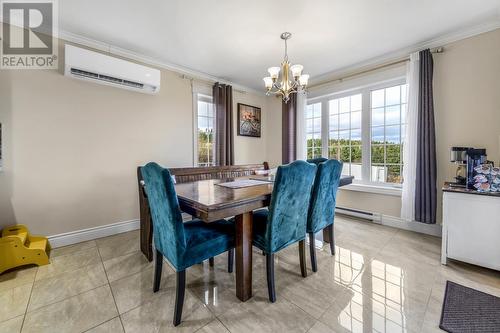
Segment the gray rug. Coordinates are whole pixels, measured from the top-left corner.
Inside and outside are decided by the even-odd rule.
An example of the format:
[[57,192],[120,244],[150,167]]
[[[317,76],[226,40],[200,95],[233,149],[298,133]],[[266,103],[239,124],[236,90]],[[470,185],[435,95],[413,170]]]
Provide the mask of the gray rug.
[[471,332],[478,333],[486,332],[496,333],[500,332],[500,298],[494,296],[483,292],[460,285],[450,281],[447,282],[440,324],[440,328],[448,332],[453,333]]

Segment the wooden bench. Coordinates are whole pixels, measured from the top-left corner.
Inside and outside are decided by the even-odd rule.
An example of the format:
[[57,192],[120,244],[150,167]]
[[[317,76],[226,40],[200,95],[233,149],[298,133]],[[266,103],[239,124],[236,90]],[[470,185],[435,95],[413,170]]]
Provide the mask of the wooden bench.
[[[202,180],[231,178],[255,175],[257,170],[268,170],[269,166],[266,161],[261,164],[238,165],[230,166],[196,167],[176,168],[170,168],[169,171],[175,178],[176,183],[187,183]],[[141,250],[149,261],[153,260],[152,242],[153,236],[153,228],[147,196],[144,188],[144,184],[140,168],[138,166],[137,171],[140,213],[140,236]]]

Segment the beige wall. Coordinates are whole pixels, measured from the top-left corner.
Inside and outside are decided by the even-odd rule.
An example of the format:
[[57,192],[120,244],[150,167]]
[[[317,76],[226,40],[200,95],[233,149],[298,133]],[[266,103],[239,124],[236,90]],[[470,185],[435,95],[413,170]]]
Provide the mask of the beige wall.
[[10,72],[0,70],[0,122],[2,125],[2,141],[3,169],[0,173],[0,229],[2,226],[2,221],[14,221],[14,213],[10,203],[13,187],[13,183],[11,167],[13,145],[12,144],[12,133],[10,125],[12,124],[11,101],[11,95],[12,91],[10,83]]
[[[438,178],[438,185],[440,189],[444,181],[451,180],[454,175],[455,167],[449,161],[449,149],[453,146],[473,146],[487,149],[489,159],[499,163],[500,157],[500,28],[494,31],[449,44],[444,46],[445,52],[441,54],[434,54],[434,89]],[[373,211],[393,216],[400,216],[400,197],[364,193],[342,190],[339,195],[338,204],[340,206]],[[438,221],[441,221],[441,213],[442,191],[438,190]]]
[[[27,224],[33,232],[47,235],[51,235],[123,221],[137,219],[139,215],[136,182],[136,167],[152,160],[169,167],[193,166],[193,105],[191,82],[170,71],[162,70],[161,92],[157,95],[148,95],[71,79],[62,75],[60,71],[14,71],[0,71],[0,119],[4,124],[5,169],[0,173],[0,227],[14,223]],[[235,155],[237,163],[260,163],[267,159],[267,139],[273,135],[268,130],[267,116],[271,112],[265,95],[235,93],[234,101],[261,106],[263,114],[263,137],[259,139],[236,137]]]
[[401,206],[401,197],[381,194],[376,194],[344,189],[340,189],[338,192],[337,204],[339,207],[348,208],[378,213],[390,216],[400,216]]
[[[274,154],[268,152],[268,148],[274,146],[271,141],[275,142],[275,133],[271,125],[275,114],[281,112],[279,100],[277,104],[273,97],[267,97],[263,94],[259,95],[234,91],[233,94],[234,131],[235,155],[235,164],[261,163],[267,161],[272,164],[275,164]],[[259,107],[261,108],[262,124],[261,138],[256,138],[237,135],[238,118],[237,117],[237,104],[239,103]]]
[[[493,160],[497,165],[500,161],[500,57],[500,29],[460,41],[445,46],[445,53],[435,56],[434,88],[438,167],[438,183],[440,187],[447,180],[451,180],[455,173],[456,167],[449,162],[449,149],[453,146],[472,146],[478,148],[487,148],[488,160]],[[441,207],[442,194],[439,190],[438,206]]]

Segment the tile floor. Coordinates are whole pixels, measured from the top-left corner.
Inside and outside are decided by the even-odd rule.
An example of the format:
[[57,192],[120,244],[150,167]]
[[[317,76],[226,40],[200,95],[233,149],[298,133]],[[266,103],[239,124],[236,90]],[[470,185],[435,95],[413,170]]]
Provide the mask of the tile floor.
[[276,261],[277,303],[268,303],[263,256],[255,250],[253,270],[254,298],[243,304],[235,296],[234,274],[227,274],[226,254],[217,257],[215,268],[210,268],[207,263],[189,268],[182,324],[176,328],[172,326],[175,280],[174,271],[165,264],[161,288],[157,294],[152,293],[153,266],[139,253],[139,235],[136,231],[53,250],[49,266],[35,267],[0,275],[0,332],[171,332],[306,332],[315,333],[338,332],[437,332],[445,284],[448,279],[495,295],[500,297],[500,273],[456,262],[440,266],[440,239],[337,216],[336,222],[337,254],[331,257],[326,247],[318,252],[319,271],[313,275],[308,261],[309,275],[305,279],[300,276],[297,247],[291,247],[278,254]]

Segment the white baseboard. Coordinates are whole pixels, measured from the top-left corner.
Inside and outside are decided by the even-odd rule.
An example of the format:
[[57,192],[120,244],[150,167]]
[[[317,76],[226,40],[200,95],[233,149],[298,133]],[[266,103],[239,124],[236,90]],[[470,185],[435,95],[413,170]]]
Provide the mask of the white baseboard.
[[400,218],[382,214],[349,209],[337,208],[336,212],[340,214],[365,219],[370,222],[396,228],[415,232],[429,235],[434,236],[441,237],[442,233],[442,226],[439,224],[427,224],[415,221],[407,221]]
[[415,221],[407,221],[400,218],[386,215],[382,215],[381,224],[383,225],[416,232],[433,236],[441,237],[442,233],[442,226],[439,224],[428,224]]
[[136,230],[140,228],[140,220],[136,219],[136,220],[125,221],[92,228],[84,229],[70,232],[51,236],[48,237],[52,248],[56,248],[96,239],[130,231]]

